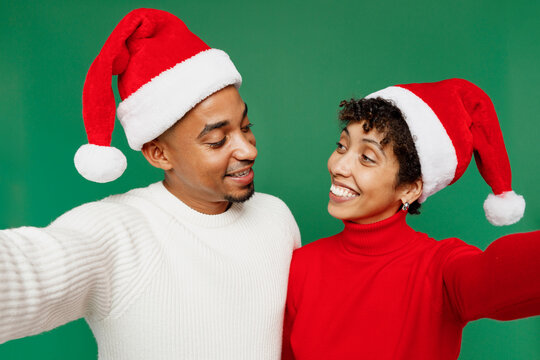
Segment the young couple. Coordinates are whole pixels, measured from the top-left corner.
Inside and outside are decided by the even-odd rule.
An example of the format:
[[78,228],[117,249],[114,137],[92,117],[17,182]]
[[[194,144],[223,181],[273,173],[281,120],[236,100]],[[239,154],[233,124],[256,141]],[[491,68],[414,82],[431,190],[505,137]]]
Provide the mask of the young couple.
[[485,93],[467,81],[455,79],[432,83],[393,86],[359,100],[342,101],[340,117],[344,127],[328,165],[331,181],[328,211],[346,224],[343,232],[300,248],[299,230],[287,206],[272,196],[254,192],[252,168],[257,152],[245,103],[237,92],[242,79],[226,53],[209,47],[186,28],[181,20],[163,11],[139,8],[126,16],[114,30],[88,72],[83,93],[83,112],[89,143],[80,148],[75,157],[76,168],[87,179],[101,183],[119,178],[127,164],[122,152],[110,146],[116,106],[110,85],[112,76],[117,75],[121,99],[117,114],[132,148],[141,151],[150,164],[164,170],[164,181],[76,208],[43,229],[29,227],[0,231],[0,342],[45,331],[84,316],[98,341],[99,359],[454,359],[458,356],[463,325],[484,316],[504,320],[540,314],[539,233],[516,234],[499,239],[483,252],[456,239],[437,241],[406,226],[406,214],[417,214],[421,202],[461,177],[474,150],[481,173],[495,193],[484,204],[489,221],[500,226],[520,220],[525,201],[511,190],[509,163],[493,106]]

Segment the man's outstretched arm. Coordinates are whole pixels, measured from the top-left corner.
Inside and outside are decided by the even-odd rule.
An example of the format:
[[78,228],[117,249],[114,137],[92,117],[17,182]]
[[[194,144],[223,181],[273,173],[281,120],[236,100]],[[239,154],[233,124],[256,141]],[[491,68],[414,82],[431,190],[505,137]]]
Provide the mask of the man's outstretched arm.
[[36,334],[43,332],[84,316],[94,298],[107,295],[100,294],[101,290],[95,286],[97,282],[96,265],[99,261],[97,251],[84,236],[71,230],[23,227],[25,228],[0,231],[0,343],[13,339]]
[[137,234],[143,238],[148,236],[145,225],[137,215],[137,211],[124,207],[120,209],[115,205],[98,202],[84,205],[65,214],[46,228],[29,227],[0,231],[0,343],[46,331],[76,319],[88,316],[103,318],[109,314],[115,304],[114,291],[128,293],[131,283],[142,276],[137,271],[145,271],[145,266],[137,266],[137,262],[145,262],[151,250],[144,247],[144,243],[134,240],[132,234]]

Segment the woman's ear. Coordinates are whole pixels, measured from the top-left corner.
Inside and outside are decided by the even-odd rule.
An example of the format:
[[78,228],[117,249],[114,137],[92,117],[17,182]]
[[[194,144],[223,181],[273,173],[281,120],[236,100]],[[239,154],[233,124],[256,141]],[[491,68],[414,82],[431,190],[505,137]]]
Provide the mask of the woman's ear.
[[163,142],[157,139],[151,141],[144,144],[141,151],[146,159],[152,166],[165,170],[169,170],[172,168],[172,164],[169,161],[166,155],[165,146]]
[[418,178],[418,179],[411,183],[403,185],[402,187],[402,191],[401,198],[402,203],[407,203],[411,204],[419,198],[422,194],[423,186],[423,182],[421,178]]

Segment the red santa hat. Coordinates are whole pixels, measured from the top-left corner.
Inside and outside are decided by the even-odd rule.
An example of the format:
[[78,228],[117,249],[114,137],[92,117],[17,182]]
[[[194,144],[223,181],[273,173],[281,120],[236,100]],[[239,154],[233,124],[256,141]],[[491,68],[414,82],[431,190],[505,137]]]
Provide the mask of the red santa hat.
[[416,146],[421,166],[423,185],[423,192],[419,201],[423,202],[433,194],[458,180],[466,169],[474,153],[477,166],[486,183],[492,188],[493,194],[488,195],[484,207],[487,219],[494,225],[507,225],[515,223],[523,217],[525,202],[522,196],[516,194],[511,188],[511,170],[501,130],[493,104],[487,94],[474,84],[462,79],[450,79],[432,83],[418,83],[392,86],[368,95],[366,99],[379,97],[391,101],[402,111]]
[[181,20],[168,12],[152,9],[137,9],[126,15],[114,29],[88,71],[83,91],[83,115],[88,143],[80,147],[75,155],[75,165],[79,173],[88,180],[99,182],[113,181],[123,173],[127,165],[126,159],[120,150],[110,146],[115,117],[116,104],[111,86],[112,76],[118,75],[118,90],[122,101],[118,107],[117,115],[125,131],[129,146],[135,150],[140,150],[143,144],[156,138],[175,123],[197,104],[210,95],[229,85],[240,87],[242,81],[241,76],[227,54],[223,51],[211,48],[189,30]]

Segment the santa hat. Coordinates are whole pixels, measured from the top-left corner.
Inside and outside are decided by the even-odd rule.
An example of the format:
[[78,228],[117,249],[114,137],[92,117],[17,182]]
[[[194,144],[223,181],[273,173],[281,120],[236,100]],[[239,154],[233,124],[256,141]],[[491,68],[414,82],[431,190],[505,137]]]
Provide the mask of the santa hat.
[[432,83],[420,83],[392,86],[368,95],[366,98],[381,98],[392,101],[402,112],[413,138],[420,162],[423,182],[423,193],[418,201],[423,202],[426,198],[458,180],[466,169],[474,153],[477,166],[486,183],[492,188],[493,194],[488,195],[484,207],[487,219],[494,225],[507,225],[515,223],[523,217],[525,202],[522,196],[516,194],[511,188],[511,171],[509,161],[495,109],[488,95],[477,86],[463,79],[450,79]]
[[118,75],[118,90],[122,101],[118,107],[117,115],[125,131],[129,146],[135,150],[140,150],[143,144],[156,138],[173,125],[197,104],[212,94],[230,85],[240,87],[242,79],[228,55],[223,51],[211,48],[189,30],[180,19],[167,12],[153,9],[137,9],[126,15],[114,29],[88,71],[83,91],[83,115],[88,143],[80,147],[75,155],[75,165],[79,173],[88,180],[99,182],[113,181],[123,173],[127,165],[126,159],[120,150],[110,146],[115,117],[115,101],[111,83],[113,75]]

